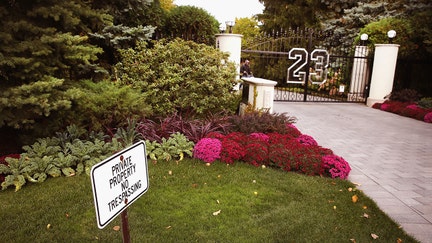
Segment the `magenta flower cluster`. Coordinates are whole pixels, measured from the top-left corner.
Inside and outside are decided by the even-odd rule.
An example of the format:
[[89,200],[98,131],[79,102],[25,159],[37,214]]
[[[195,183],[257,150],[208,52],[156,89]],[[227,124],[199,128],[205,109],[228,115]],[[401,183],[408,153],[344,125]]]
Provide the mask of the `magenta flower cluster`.
[[298,137],[297,138],[297,142],[298,140],[301,144],[306,145],[310,145],[317,146],[318,144],[314,138],[308,135],[304,134],[303,134]]
[[308,135],[301,134],[299,130],[293,126],[287,126],[288,134],[270,133],[263,133],[259,132],[248,134],[237,132],[233,132],[226,135],[214,132],[207,134],[207,137],[198,141],[194,148],[193,157],[201,160],[207,163],[212,163],[217,160],[227,164],[232,164],[236,161],[243,162],[256,166],[263,166],[311,175],[323,175],[335,178],[346,179],[351,169],[348,163],[342,158],[334,155],[332,151],[321,147],[314,138]]
[[215,161],[220,158],[220,156],[222,148],[222,144],[220,140],[215,138],[203,138],[194,146],[193,155],[193,157],[204,161],[205,162],[209,163],[213,163]]
[[428,123],[432,123],[432,112],[427,113],[424,117],[424,121]]
[[265,142],[269,142],[269,136],[263,133],[251,133],[249,136],[255,139]]
[[336,178],[347,179],[348,176],[351,169],[347,161],[346,161],[341,157],[334,155],[327,155],[322,157],[323,166],[325,170],[329,172],[332,178]]

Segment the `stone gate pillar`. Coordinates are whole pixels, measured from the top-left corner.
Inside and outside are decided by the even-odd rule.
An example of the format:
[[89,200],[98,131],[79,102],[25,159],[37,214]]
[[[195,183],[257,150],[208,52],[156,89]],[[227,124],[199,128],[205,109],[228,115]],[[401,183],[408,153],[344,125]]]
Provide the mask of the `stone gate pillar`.
[[367,105],[371,106],[375,103],[385,101],[384,97],[388,95],[392,92],[393,85],[396,66],[397,60],[398,50],[400,45],[396,44],[376,44],[375,47],[374,61],[371,80],[370,91],[369,96],[367,100]]
[[241,42],[243,35],[238,34],[224,33],[222,34],[216,34],[216,48],[217,48],[223,52],[228,52],[229,54],[229,60],[235,63],[236,64],[237,74],[236,79],[239,80],[240,69],[241,55]]

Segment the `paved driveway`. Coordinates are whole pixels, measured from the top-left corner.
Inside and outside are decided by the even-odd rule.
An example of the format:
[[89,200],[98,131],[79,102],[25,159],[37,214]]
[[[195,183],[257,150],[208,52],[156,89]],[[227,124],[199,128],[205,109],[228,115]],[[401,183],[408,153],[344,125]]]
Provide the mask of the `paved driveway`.
[[361,104],[315,103],[297,103],[275,102],[273,111],[279,113],[286,112],[290,115],[298,118],[296,125],[303,133],[313,136],[321,146],[332,149],[337,155],[341,156],[350,163],[352,170],[349,177],[350,181],[361,184],[358,188],[362,190],[377,203],[379,207],[398,223],[410,234],[425,243],[432,243],[432,124],[373,109]]

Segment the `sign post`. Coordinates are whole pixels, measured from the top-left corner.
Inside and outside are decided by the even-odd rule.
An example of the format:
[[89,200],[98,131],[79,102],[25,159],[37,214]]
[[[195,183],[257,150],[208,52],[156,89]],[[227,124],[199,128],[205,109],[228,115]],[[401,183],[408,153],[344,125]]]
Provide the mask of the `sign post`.
[[98,227],[102,229],[117,216],[122,212],[122,220],[123,236],[125,241],[125,229],[127,232],[126,239],[130,237],[127,222],[127,207],[135,201],[148,190],[149,183],[145,142],[141,141],[119,152],[97,164],[91,168],[91,179]]

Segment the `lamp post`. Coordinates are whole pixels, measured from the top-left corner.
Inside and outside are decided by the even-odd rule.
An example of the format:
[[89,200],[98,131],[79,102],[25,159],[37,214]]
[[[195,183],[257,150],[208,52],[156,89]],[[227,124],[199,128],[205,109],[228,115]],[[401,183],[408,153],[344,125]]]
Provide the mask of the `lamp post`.
[[228,28],[229,31],[227,32],[231,34],[232,32],[232,28],[235,24],[235,21],[226,21],[225,23]]
[[360,36],[361,44],[363,46],[365,46],[366,41],[368,40],[368,34],[365,33]]
[[395,30],[391,30],[387,32],[387,35],[389,39],[389,43],[392,44],[393,42],[393,40],[396,36],[396,32]]
[[225,33],[226,29],[226,25],[221,24],[219,27],[220,33]]

